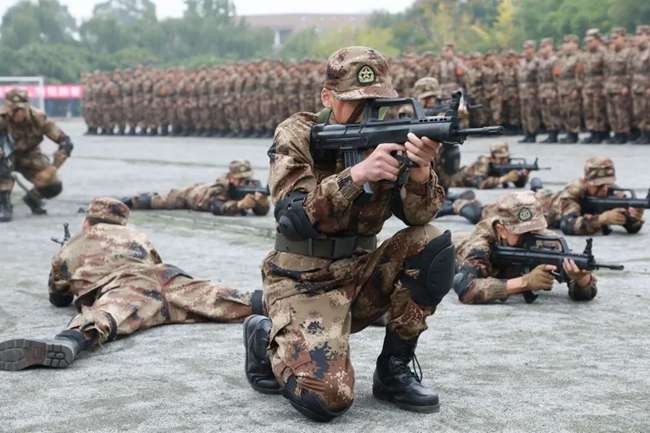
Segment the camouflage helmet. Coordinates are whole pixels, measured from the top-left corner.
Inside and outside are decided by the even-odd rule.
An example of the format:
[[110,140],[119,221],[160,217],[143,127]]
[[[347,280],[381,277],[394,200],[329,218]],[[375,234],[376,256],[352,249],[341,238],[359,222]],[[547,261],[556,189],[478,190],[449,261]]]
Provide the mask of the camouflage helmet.
[[417,98],[437,97],[441,97],[441,89],[439,83],[437,79],[433,77],[423,77],[417,81],[414,85],[414,93]]
[[612,160],[609,158],[601,156],[596,156],[587,160],[584,167],[584,175],[585,179],[594,185],[598,186],[603,185],[612,185],[615,181],[615,168]]
[[521,234],[539,231],[547,228],[547,223],[544,214],[542,204],[536,199],[535,194],[531,191],[524,191],[522,192],[511,192],[504,194],[497,198],[496,202],[497,216],[498,221],[502,224],[510,231],[516,234]]
[[619,36],[624,36],[626,35],[626,31],[625,28],[621,27],[613,27],[610,32],[610,37]]
[[636,34],[638,35],[647,34],[645,35],[650,35],[650,25],[644,24],[640,25],[639,24],[636,28]]
[[508,143],[503,142],[505,143],[496,143],[491,145],[490,148],[490,153],[492,157],[497,158],[509,157],[510,156]]
[[579,43],[579,39],[577,35],[573,34],[567,34],[569,35],[565,35],[563,41],[566,43],[572,42],[577,43]]
[[548,45],[553,46],[554,46],[554,43],[553,38],[548,37],[544,37],[540,42],[540,47]]
[[387,60],[381,53],[371,48],[360,46],[353,46],[339,49],[329,57],[327,65],[326,78],[324,87],[335,92],[337,100],[350,101],[377,98],[388,98],[397,97],[397,93],[393,87]]
[[26,90],[18,88],[14,88],[7,92],[5,96],[6,105],[11,108],[29,108],[29,96]]
[[122,202],[114,198],[108,197],[100,197],[92,200],[86,212],[86,217],[100,223],[120,225],[126,225],[129,217],[129,208]]
[[229,176],[235,179],[248,179],[253,176],[253,172],[252,167],[250,162],[246,160],[233,160],[229,165]]
[[523,47],[524,49],[531,48],[535,49],[536,46],[536,42],[533,40],[527,40],[523,43]]
[[590,28],[592,29],[588,29],[585,34],[585,38],[595,38],[600,40],[602,38],[600,32],[598,28]]

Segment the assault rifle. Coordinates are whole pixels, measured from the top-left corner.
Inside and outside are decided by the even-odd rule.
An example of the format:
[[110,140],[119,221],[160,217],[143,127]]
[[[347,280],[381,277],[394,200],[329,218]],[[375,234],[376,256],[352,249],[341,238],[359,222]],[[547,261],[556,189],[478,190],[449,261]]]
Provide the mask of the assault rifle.
[[609,195],[607,197],[585,196],[582,200],[581,205],[583,213],[594,214],[599,214],[609,210],[620,208],[628,209],[626,208],[650,209],[650,188],[648,191],[646,198],[637,198],[635,191],[631,189],[619,188],[608,188]]
[[[531,234],[526,236],[521,247],[515,247],[495,245],[492,254],[492,260],[498,266],[513,269],[522,275],[529,272],[539,265],[554,265],[557,269],[553,274],[556,280],[561,283],[567,282],[569,278],[562,265],[564,259],[572,259],[580,269],[589,271],[600,269],[624,270],[624,265],[598,263],[592,252],[593,238],[586,239],[586,247],[582,253],[576,253],[570,250],[564,238]],[[527,303],[533,303],[538,296],[531,291],[522,293]]]
[[254,195],[259,192],[265,196],[270,196],[270,191],[268,186],[264,187],[259,180],[250,180],[240,186],[236,187],[234,185],[230,185],[229,190],[229,196],[233,200],[240,200],[244,198],[248,193]]
[[[449,173],[460,164],[460,153],[457,146],[470,136],[492,136],[503,134],[502,126],[492,126],[480,128],[460,128],[457,114],[459,97],[453,111],[455,115],[434,116],[427,117],[421,104],[413,98],[380,98],[366,101],[361,122],[356,124],[317,124],[312,127],[310,140],[312,157],[317,161],[327,161],[334,162],[341,157],[346,168],[353,166],[362,161],[365,152],[383,143],[406,143],[408,133],[413,133],[419,137],[425,136],[435,141],[441,142],[445,147],[444,152],[451,152],[450,161],[446,161],[445,170]],[[386,110],[405,105],[412,105],[413,117],[407,118],[382,119]],[[412,162],[404,156],[397,156],[402,164],[401,174],[397,182],[398,186],[406,182]],[[363,191],[368,195],[373,194],[370,186],[366,184]]]
[[10,177],[14,169],[14,164],[13,160],[12,155],[15,151],[15,147],[13,139],[9,134],[5,133],[0,133],[0,178],[6,178]]
[[63,226],[64,230],[64,235],[63,240],[60,240],[54,237],[51,238],[51,241],[58,244],[62,247],[70,240],[71,236],[69,229],[69,224],[64,222]]
[[526,170],[529,172],[533,171],[546,170],[551,170],[551,167],[539,167],[538,162],[538,158],[535,159],[533,163],[528,163],[525,158],[510,158],[508,164],[495,164],[491,163],[489,169],[489,176],[499,177],[503,176],[513,170],[517,171]]

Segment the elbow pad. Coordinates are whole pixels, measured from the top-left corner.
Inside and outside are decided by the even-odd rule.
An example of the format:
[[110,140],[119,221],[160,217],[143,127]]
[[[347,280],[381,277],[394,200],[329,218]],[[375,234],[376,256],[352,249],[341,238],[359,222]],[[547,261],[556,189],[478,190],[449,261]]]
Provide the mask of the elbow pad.
[[56,293],[51,291],[49,294],[49,300],[51,304],[57,307],[67,307],[72,303],[73,299],[73,295]]
[[574,230],[575,225],[575,221],[577,217],[576,214],[571,213],[562,217],[560,223],[560,228],[563,233],[567,235],[575,235],[576,233],[575,228]]
[[302,240],[321,237],[320,233],[315,230],[306,213],[304,206],[304,202],[307,194],[299,191],[289,192],[289,194],[277,203],[274,212],[278,231],[291,240]]
[[466,264],[460,270],[455,276],[453,282],[453,288],[456,293],[461,301],[469,289],[471,284],[477,277],[479,273],[477,269],[471,266]]
[[73,149],[74,149],[74,145],[73,144],[68,136],[64,136],[60,142],[59,144],[59,148],[64,152],[66,156],[70,157]]

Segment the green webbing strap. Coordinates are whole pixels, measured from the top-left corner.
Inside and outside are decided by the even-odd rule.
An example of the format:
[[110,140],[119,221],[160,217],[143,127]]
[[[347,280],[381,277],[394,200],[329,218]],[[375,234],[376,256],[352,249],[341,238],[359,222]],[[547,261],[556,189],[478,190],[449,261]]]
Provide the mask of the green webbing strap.
[[372,251],[377,247],[377,240],[375,236],[330,237],[321,239],[310,239],[295,241],[289,239],[281,233],[276,233],[275,251],[278,251],[307,256],[331,259],[335,260],[352,256],[357,249]]

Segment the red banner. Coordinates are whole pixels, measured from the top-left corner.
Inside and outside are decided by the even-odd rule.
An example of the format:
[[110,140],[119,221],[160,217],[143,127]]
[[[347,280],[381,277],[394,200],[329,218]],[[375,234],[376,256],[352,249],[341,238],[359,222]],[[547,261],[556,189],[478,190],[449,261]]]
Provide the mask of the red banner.
[[81,99],[83,92],[83,88],[79,85],[72,84],[54,85],[45,85],[42,90],[44,94],[41,96],[41,87],[34,85],[21,85],[23,84],[8,85],[0,85],[0,98],[4,98],[4,95],[12,89],[17,88],[25,89],[28,93],[30,98],[37,99],[42,96],[46,99],[62,100]]

